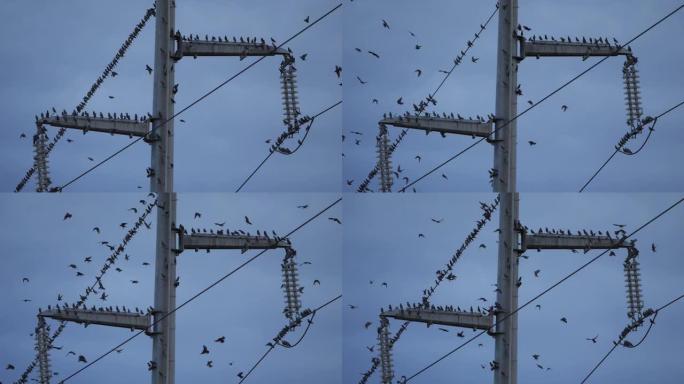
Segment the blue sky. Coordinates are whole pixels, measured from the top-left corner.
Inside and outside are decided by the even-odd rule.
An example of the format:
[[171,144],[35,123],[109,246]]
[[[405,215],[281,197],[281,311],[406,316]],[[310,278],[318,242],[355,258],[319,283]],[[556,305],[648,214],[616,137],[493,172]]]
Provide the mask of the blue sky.
[[[121,222],[131,222],[138,218],[127,208],[139,206],[144,194],[103,194],[19,195],[1,194],[0,209],[3,213],[0,236],[5,247],[5,255],[0,273],[0,305],[7,310],[0,311],[0,363],[0,382],[14,381],[34,356],[32,334],[38,308],[56,304],[57,294],[61,293],[66,301],[73,302],[93,280],[93,276],[110,252],[98,242],[105,239],[117,245],[125,232],[117,226]],[[282,314],[283,300],[280,265],[284,252],[275,250],[267,252],[246,267],[177,312],[176,381],[199,380],[203,382],[237,381],[236,373],[248,370],[267,349],[266,345],[287,322]],[[178,222],[189,228],[216,228],[212,223],[226,221],[227,228],[251,230],[268,229],[284,235],[339,197],[333,194],[228,195],[214,194],[179,194],[178,199]],[[269,383],[276,374],[286,382],[312,383],[317,382],[341,383],[341,301],[337,301],[318,313],[306,338],[295,349],[275,349],[251,375],[247,382]],[[305,287],[302,302],[304,307],[315,308],[341,293],[341,228],[326,217],[342,217],[339,204],[291,237],[299,262],[311,261],[299,268],[301,285]],[[116,262],[124,271],[110,270],[103,280],[109,296],[106,302],[90,298],[89,304],[146,308],[153,303],[154,231],[143,228],[126,249],[131,260]],[[130,336],[129,330],[70,324],[54,344],[64,349],[51,352],[52,368],[63,377],[83,366],[72,356],[65,356],[69,350],[82,354],[90,361]],[[189,251],[179,255],[177,269],[181,284],[176,292],[178,305],[258,252],[215,251],[208,254]],[[148,380],[147,362],[151,357],[151,339],[143,334],[126,345],[122,354],[114,353],[70,380],[75,383],[97,382],[102,383],[140,382]],[[75,263],[86,276],[76,277],[70,263]],[[304,329],[300,329],[285,339],[294,342]],[[211,350],[209,357],[199,356],[204,344]],[[218,336],[226,336],[226,344],[213,343]],[[7,363],[15,364],[17,371],[4,370]],[[66,210],[74,216],[71,220],[62,220]],[[85,256],[92,256],[92,264],[83,263]],[[207,359],[213,360],[214,368],[205,367]],[[95,226],[102,228],[100,236],[91,230]],[[246,225],[243,218],[249,216],[253,226]],[[202,213],[201,219],[193,219],[194,212]],[[22,277],[29,277],[30,283],[22,283]],[[141,281],[136,286],[129,282],[133,279]],[[308,209],[295,208],[308,203]],[[322,283],[313,287],[314,279]],[[58,322],[50,321],[54,330]],[[152,266],[142,266],[145,260]]]
[[[478,201],[492,202],[493,194],[452,194],[362,195],[344,196],[345,227],[343,264],[345,303],[343,314],[344,342],[344,383],[355,383],[370,366],[371,357],[377,356],[376,330],[380,307],[420,301],[422,290],[431,285],[437,270],[442,268],[481,216]],[[578,383],[610,347],[612,342],[627,323],[622,262],[627,252],[618,250],[616,258],[605,256],[537,301],[541,311],[532,306],[521,310],[519,317],[519,383]],[[613,223],[626,224],[629,233],[683,196],[670,194],[522,194],[520,200],[520,221],[531,228],[610,229]],[[684,335],[679,324],[684,312],[684,302],[679,302],[662,312],[646,341],[636,350],[618,349],[594,375],[589,383],[659,382],[678,383],[684,373],[677,350]],[[681,277],[684,268],[678,241],[684,222],[684,207],[680,205],[635,236],[639,248],[645,307],[657,307],[684,293]],[[457,278],[452,282],[445,280],[431,300],[434,305],[477,306],[479,296],[495,301],[497,235],[498,213],[456,264],[453,271]],[[420,324],[411,324],[393,350],[396,378],[412,375],[465,340],[457,337],[455,327],[448,333]],[[599,253],[595,251],[585,254],[566,251],[527,251],[528,259],[521,259],[520,274],[523,283],[519,291],[521,305]],[[489,382],[492,373],[479,367],[494,359],[494,339],[483,336],[414,379],[412,383]],[[542,372],[536,366],[531,354],[540,354],[539,363],[552,370]],[[389,328],[396,332],[401,322],[393,319]],[[629,340],[636,342],[643,333],[643,329]],[[598,335],[597,344],[584,340]],[[651,242],[657,245],[657,253],[650,252]],[[372,321],[374,325],[364,330],[365,321]],[[377,373],[368,383],[380,382]],[[567,326],[560,322],[562,316],[568,319]],[[532,273],[537,269],[541,270],[538,279]],[[365,349],[374,345],[375,353]],[[444,221],[438,225],[432,218]],[[466,338],[473,333],[465,330]]]
[[[0,13],[7,17],[0,30],[4,36],[12,36],[0,58],[1,74],[0,104],[5,117],[5,128],[0,133],[0,189],[11,192],[32,163],[33,150],[30,138],[35,129],[33,116],[50,108],[73,110],[152,3],[133,0],[110,2],[79,0],[66,3],[41,0],[28,2],[11,0],[0,3]],[[267,139],[273,139],[283,131],[278,67],[281,59],[275,57],[266,59],[179,117],[187,123],[176,122],[176,190],[189,192],[234,191],[268,153]],[[184,34],[273,37],[282,42],[304,27],[307,15],[312,21],[332,8],[337,2],[310,0],[284,1],[213,1],[180,0],[176,13],[177,27]],[[305,144],[294,156],[274,155],[243,190],[248,191],[338,191],[341,177],[340,148],[341,106],[318,118]],[[302,113],[312,115],[341,100],[341,88],[333,70],[341,61],[341,9],[288,44],[297,56],[299,94]],[[145,65],[153,65],[154,17],[134,43],[116,70],[120,76],[107,79],[87,107],[88,111],[148,113],[152,104],[152,78],[145,70]],[[62,140],[49,157],[53,184],[61,185],[93,165],[87,158],[101,160],[129,142],[128,138],[90,133],[71,132],[66,135],[73,143]],[[147,144],[140,142],[70,187],[70,191],[101,192],[136,191],[138,185],[148,189],[145,170],[151,161]],[[253,57],[240,62],[237,58],[187,58],[176,64],[176,81],[179,85],[175,106],[178,111],[246,66]],[[304,53],[308,54],[305,62],[298,58]],[[19,139],[21,133],[27,134],[28,139]],[[32,181],[27,190],[35,189]],[[52,136],[57,129],[49,128]]]
[[[435,90],[444,75],[437,71],[450,69],[453,60],[493,11],[495,1],[464,0],[456,1],[428,0],[419,2],[400,0],[390,2],[384,1],[355,1],[346,7],[343,25],[344,93],[344,133],[348,139],[344,144],[344,180],[353,180],[353,186],[343,185],[345,191],[354,191],[376,163],[375,137],[378,132],[377,123],[384,113],[402,113]],[[567,88],[518,119],[518,185],[520,191],[547,192],[577,191],[609,156],[620,137],[627,131],[622,78],[623,57],[609,59]],[[675,0],[641,1],[637,0],[571,1],[519,0],[519,22],[533,29],[527,33],[559,36],[614,37],[623,43],[681,4]],[[659,120],[655,132],[642,152],[633,157],[618,155],[589,187],[587,191],[680,191],[684,186],[682,171],[673,165],[684,161],[684,155],[680,148],[684,135],[680,128],[684,115],[681,108]],[[639,61],[644,114],[656,115],[681,102],[684,77],[679,64],[684,58],[682,45],[666,45],[670,38],[684,34],[684,13],[680,12],[631,45]],[[438,104],[429,111],[485,116],[494,112],[497,24],[497,15],[464,60],[452,74],[437,95]],[[493,154],[489,144],[482,143],[414,186],[419,192],[472,191],[490,191],[487,170],[492,168]],[[404,175],[414,180],[472,143],[471,137],[441,137],[436,134],[428,136],[421,132],[410,132],[397,149],[393,158],[394,167],[401,165]],[[528,58],[521,63],[518,77],[524,94],[519,99],[519,111],[529,106],[527,100],[537,101],[594,63],[597,59],[549,58],[538,60]],[[633,151],[644,140],[642,135],[630,147]],[[399,132],[398,128],[389,128],[392,140]],[[382,28],[382,18],[389,23],[391,29]],[[368,49],[378,53],[380,60],[368,54]],[[398,97],[403,97],[404,106],[396,105]],[[471,55],[480,59],[476,64],[471,62]],[[363,132],[362,136],[353,135],[350,131]],[[566,112],[561,111],[562,104],[569,106]],[[420,163],[414,159],[417,154],[423,158]],[[527,145],[529,140],[536,141],[536,146]],[[361,85],[356,76],[368,83]],[[415,69],[423,70],[418,78]],[[376,179],[371,188],[378,189]]]

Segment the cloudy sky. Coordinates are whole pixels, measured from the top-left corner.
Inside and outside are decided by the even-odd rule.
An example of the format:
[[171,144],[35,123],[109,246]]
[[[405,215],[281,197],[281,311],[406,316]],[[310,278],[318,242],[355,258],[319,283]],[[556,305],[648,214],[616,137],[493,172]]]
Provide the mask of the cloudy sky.
[[[61,292],[65,301],[75,302],[110,252],[98,242],[105,239],[117,245],[125,233],[117,224],[138,219],[128,208],[142,206],[138,202],[145,194],[96,194],[26,195],[3,194],[0,198],[0,209],[3,213],[0,237],[5,249],[0,276],[0,304],[5,310],[0,311],[0,363],[0,382],[13,382],[34,356],[32,333],[38,308],[56,304],[57,294]],[[275,250],[267,252],[246,267],[177,312],[176,381],[237,382],[236,373],[248,370],[267,349],[266,345],[287,322],[282,314],[283,300],[280,265],[284,252]],[[189,228],[216,228],[212,223],[225,221],[228,228],[249,230],[266,229],[285,234],[339,197],[332,194],[287,194],[266,196],[258,194],[240,196],[180,194],[178,198],[178,222]],[[286,382],[311,383],[341,383],[341,302],[337,301],[319,312],[308,334],[297,348],[273,350],[246,382],[269,383],[276,374]],[[339,204],[291,236],[299,262],[311,261],[299,268],[301,284],[305,287],[302,302],[304,307],[314,308],[341,294],[341,228],[326,217],[342,217]],[[111,269],[102,280],[109,295],[106,302],[90,299],[89,305],[121,305],[144,308],[153,304],[154,232],[143,228],[126,249],[131,259],[116,262],[122,273]],[[131,335],[128,330],[70,324],[54,344],[64,349],[50,353],[53,369],[63,377],[83,366],[74,356],[66,356],[68,351],[74,351],[91,361]],[[214,251],[209,254],[190,252],[179,255],[177,269],[181,284],[177,292],[179,304],[232,270],[256,252]],[[145,365],[151,358],[151,339],[142,335],[123,347],[123,353],[114,353],[73,378],[74,383],[113,383],[146,381],[149,374]],[[70,263],[76,264],[85,277],[76,277]],[[285,339],[294,342],[304,329],[300,329]],[[210,356],[201,356],[202,344],[209,346]],[[218,336],[226,336],[226,344],[213,343]],[[16,371],[4,370],[8,362],[16,366]],[[254,226],[246,225],[243,218],[249,216]],[[92,256],[92,264],[83,263],[85,256]],[[95,226],[102,228],[100,236],[91,230]],[[209,359],[213,360],[214,368],[204,366]],[[63,221],[66,210],[74,216]],[[201,219],[193,219],[194,212],[202,213]],[[315,278],[321,281],[320,286],[311,286]],[[30,278],[30,283],[22,283],[22,277]],[[147,221],[156,225],[153,215]],[[310,205],[307,209],[297,209],[304,204]],[[54,330],[58,323],[50,320]],[[140,280],[135,286],[129,280]],[[145,261],[153,266],[142,266]]]
[[[86,93],[152,3],[134,0],[110,2],[75,0],[68,3],[39,0],[29,2],[11,0],[0,2],[0,12],[6,19],[0,28],[1,35],[12,36],[0,57],[0,99],[6,127],[0,133],[0,189],[11,192],[32,164],[33,150],[30,138],[35,130],[34,115],[53,107],[71,111]],[[278,69],[280,58],[266,59],[179,117],[187,123],[176,122],[175,182],[177,191],[234,191],[268,153],[267,139],[273,139],[284,130]],[[304,0],[290,1],[218,1],[178,0],[176,15],[177,28],[184,34],[273,37],[280,43],[306,26],[304,20],[308,15],[312,21],[334,7],[335,1]],[[338,191],[341,178],[340,152],[341,106],[318,118],[305,144],[294,156],[274,155],[243,190],[250,191]],[[341,100],[341,88],[333,70],[341,61],[341,32],[342,11],[338,10],[288,44],[297,56],[299,94],[302,113],[312,115]],[[107,79],[91,101],[87,110],[144,114],[150,111],[152,102],[152,78],[145,70],[145,65],[153,66],[154,22],[152,18],[116,69],[120,76]],[[69,132],[70,144],[63,140],[50,155],[50,168],[53,184],[61,185],[93,165],[88,159],[101,160],[129,142],[128,138],[91,133],[84,137],[80,132]],[[70,187],[70,191],[135,191],[138,184],[147,190],[146,169],[150,162],[149,150],[144,142],[140,142]],[[176,67],[176,81],[179,85],[175,106],[178,111],[246,66],[254,57],[241,62],[236,58],[206,58],[180,60]],[[298,58],[304,53],[308,54],[305,62]],[[35,189],[33,181],[26,189]],[[21,133],[29,138],[19,139]]]
[[[344,179],[354,181],[352,186],[344,185],[345,190],[354,190],[376,163],[375,137],[378,132],[377,123],[384,113],[402,113],[436,89],[444,75],[437,71],[450,69],[453,60],[493,11],[495,1],[464,0],[456,1],[428,0],[419,2],[401,0],[392,2],[382,1],[356,1],[346,6],[343,24],[344,92],[344,132],[350,139],[344,142]],[[616,143],[627,130],[622,79],[622,56],[609,59],[576,82],[518,119],[518,183],[520,191],[577,191],[612,152]],[[519,0],[519,22],[532,28],[531,34],[560,36],[613,37],[624,43],[682,3],[676,0],[641,1],[637,0],[571,1]],[[618,155],[589,187],[588,191],[678,191],[684,187],[682,172],[671,165],[684,161],[684,155],[680,148],[684,135],[681,128],[684,116],[681,108],[659,120],[655,132],[642,152],[633,157]],[[682,45],[665,45],[666,40],[684,34],[684,13],[680,12],[632,44],[633,52],[639,59],[644,114],[657,115],[684,100],[682,93],[684,77],[679,64],[684,58]],[[494,113],[497,30],[496,16],[472,49],[463,64],[457,67],[437,95],[438,104],[431,111],[476,116]],[[493,154],[489,144],[483,142],[416,185],[417,191],[490,191],[487,170],[492,167]],[[471,137],[442,137],[436,134],[427,136],[421,132],[410,132],[395,152],[392,162],[406,170],[402,175],[414,180],[472,143]],[[524,94],[519,99],[519,110],[528,107],[527,100],[537,101],[600,59],[543,58],[523,60],[519,68],[519,81]],[[634,151],[643,140],[642,136],[627,146]],[[400,131],[396,128],[389,128],[393,139]],[[368,54],[368,50],[379,53],[380,60]],[[383,28],[382,18],[390,24],[390,30]],[[419,78],[415,72],[416,68],[424,71]],[[403,107],[395,102],[403,96]],[[363,132],[362,136],[353,135],[350,131]],[[561,111],[562,104],[569,106],[566,112]],[[414,158],[417,154],[423,158],[420,163]],[[480,60],[472,64],[471,55]],[[538,144],[532,147],[527,142],[531,140]],[[368,83],[361,85],[356,76]],[[377,179],[370,188],[377,189]],[[358,146],[354,139],[362,139]]]
[[[494,194],[375,195],[345,196],[344,277],[344,383],[355,383],[368,368],[378,349],[372,354],[365,348],[377,345],[376,332],[380,307],[420,301],[422,290],[432,284],[437,270],[442,268],[481,216],[477,201],[492,202]],[[618,250],[616,258],[605,256],[537,301],[541,311],[532,306],[521,310],[519,317],[519,383],[578,383],[610,347],[627,322],[622,262],[627,252]],[[520,221],[531,228],[611,229],[613,223],[625,224],[628,231],[634,230],[683,196],[670,194],[642,194],[626,195],[604,194],[521,194]],[[678,351],[683,335],[680,324],[684,311],[684,302],[680,301],[659,315],[650,335],[640,347],[633,350],[617,349],[592,378],[591,383],[657,382],[678,383],[684,373]],[[681,277],[684,266],[678,241],[684,226],[684,205],[680,205],[635,236],[639,248],[645,307],[657,307],[684,293]],[[495,300],[496,260],[498,214],[454,266],[455,281],[443,283],[432,298],[433,305],[480,306],[479,297]],[[422,324],[412,324],[393,348],[396,377],[410,376],[464,341],[456,336],[457,328],[451,328],[449,334]],[[494,348],[493,338],[483,336],[414,379],[414,383],[485,382],[491,380],[491,372],[480,367],[493,360]],[[529,259],[521,259],[520,270],[522,281],[519,301],[521,305],[599,253],[577,254],[566,251],[526,252]],[[542,371],[536,367],[532,354],[540,354],[539,364],[552,370]],[[396,332],[401,322],[393,319],[389,328]],[[643,330],[628,339],[636,342],[643,334]],[[374,322],[370,329],[363,329],[366,321]],[[598,335],[596,345],[586,340]],[[656,244],[657,253],[650,251],[651,242]],[[568,319],[567,325],[559,321],[562,316]],[[444,221],[440,224],[432,223],[431,218]],[[532,272],[541,269],[538,279]],[[378,382],[377,373],[369,382]],[[466,337],[470,337],[473,331],[465,330]],[[346,304],[357,305],[351,310]]]

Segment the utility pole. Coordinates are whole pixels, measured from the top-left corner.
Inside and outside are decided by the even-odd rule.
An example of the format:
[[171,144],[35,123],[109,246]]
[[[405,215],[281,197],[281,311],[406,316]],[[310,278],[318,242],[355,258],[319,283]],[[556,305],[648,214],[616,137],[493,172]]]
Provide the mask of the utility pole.
[[175,380],[175,313],[168,314],[175,309],[175,295],[176,264],[175,255],[171,247],[174,242],[174,229],[176,218],[176,200],[173,188],[174,123],[171,118],[174,113],[172,100],[174,81],[174,62],[171,56],[175,49],[173,36],[175,31],[175,0],[156,0],[155,44],[152,126],[157,128],[148,138],[151,145],[151,166],[150,175],[151,191],[157,194],[157,229],[155,271],[154,318],[156,323],[152,332],[153,345],[151,377],[152,384],[173,384]]
[[518,295],[518,259],[515,229],[518,221],[518,208],[519,198],[516,191],[516,169],[517,123],[511,120],[517,113],[517,72],[518,64],[516,56],[517,50],[516,28],[518,24],[518,0],[501,0],[499,4],[499,15],[497,59],[495,124],[493,189],[500,194],[498,263],[497,280],[497,301],[501,310],[496,312],[495,347],[495,362],[498,366],[494,375],[494,384],[517,384],[517,314],[509,315],[517,309]]

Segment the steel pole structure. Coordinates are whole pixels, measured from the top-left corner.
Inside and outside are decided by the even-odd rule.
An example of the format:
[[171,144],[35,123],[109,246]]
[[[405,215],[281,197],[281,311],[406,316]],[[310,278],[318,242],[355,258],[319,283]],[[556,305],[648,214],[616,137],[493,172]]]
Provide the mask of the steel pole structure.
[[172,100],[174,81],[174,62],[171,58],[174,48],[173,34],[175,30],[175,0],[156,0],[155,55],[153,73],[154,82],[153,89],[153,114],[152,126],[157,128],[147,137],[151,147],[151,166],[150,179],[151,191],[157,193],[157,233],[155,267],[154,318],[156,323],[152,332],[153,346],[151,377],[152,384],[173,384],[175,380],[175,314],[169,314],[175,307],[175,290],[176,268],[175,253],[171,250],[174,243],[172,230],[176,219],[176,198],[173,192],[173,157],[174,121],[169,119],[174,113]]
[[501,0],[499,11],[497,62],[496,108],[494,164],[495,174],[493,181],[494,191],[500,193],[499,223],[500,233],[499,237],[497,283],[498,287],[497,300],[501,309],[496,315],[495,344],[495,361],[498,367],[494,372],[494,384],[517,384],[517,313],[504,320],[502,319],[517,309],[518,299],[518,256],[515,250],[517,241],[515,225],[518,221],[518,195],[516,191],[516,162],[517,130],[516,122],[510,120],[517,114],[517,41],[515,34],[518,21],[518,0]]

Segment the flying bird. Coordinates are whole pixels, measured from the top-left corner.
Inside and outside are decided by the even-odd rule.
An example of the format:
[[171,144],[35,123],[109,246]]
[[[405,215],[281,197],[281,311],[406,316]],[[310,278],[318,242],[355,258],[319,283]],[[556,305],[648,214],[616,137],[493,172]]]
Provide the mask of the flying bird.
[[359,76],[356,76],[356,78],[362,85],[367,83],[367,82],[362,80]]
[[253,225],[252,224],[250,220],[246,215],[244,218],[246,223],[249,225]]
[[403,97],[399,97],[401,98],[397,99],[397,101],[396,101],[398,105],[402,105],[404,104],[402,98],[403,100]]
[[209,351],[206,345],[203,345],[203,348],[200,354],[209,354]]
[[310,16],[308,16],[304,19],[305,23],[309,23],[310,18],[308,17]]
[[201,218],[201,213],[199,212],[195,212],[194,214],[194,218],[196,219]]
[[417,73],[417,77],[420,77],[422,73],[423,72],[419,69],[416,69],[415,72]]
[[375,57],[379,59],[380,58],[379,54],[378,54],[373,51],[370,51],[369,49],[368,53]]
[[71,214],[68,212],[66,212],[63,218],[63,221],[68,219],[72,218],[72,214]]
[[567,105],[562,105],[561,108],[564,113],[568,108]]
[[313,282],[314,287],[316,285],[320,285],[320,281],[317,279],[316,278]]
[[339,79],[341,76],[342,67],[341,67],[337,65],[335,65],[335,69],[334,71],[336,74]]
[[559,320],[562,322],[567,324],[568,322],[566,318],[564,317],[563,317]]
[[382,22],[382,26],[385,28],[390,29],[390,27],[386,20],[383,19]]
[[594,336],[596,337],[590,338],[586,338],[587,341],[593,341],[591,342],[595,344],[596,342],[597,344],[597,339],[599,335]]
[[329,217],[328,220],[330,220],[339,224],[342,224],[340,220],[337,218],[333,217]]
[[153,69],[148,65],[146,65],[146,68],[145,68],[149,75],[150,74],[151,76]]
[[222,336],[218,338],[213,341],[220,343],[225,343],[225,336]]

